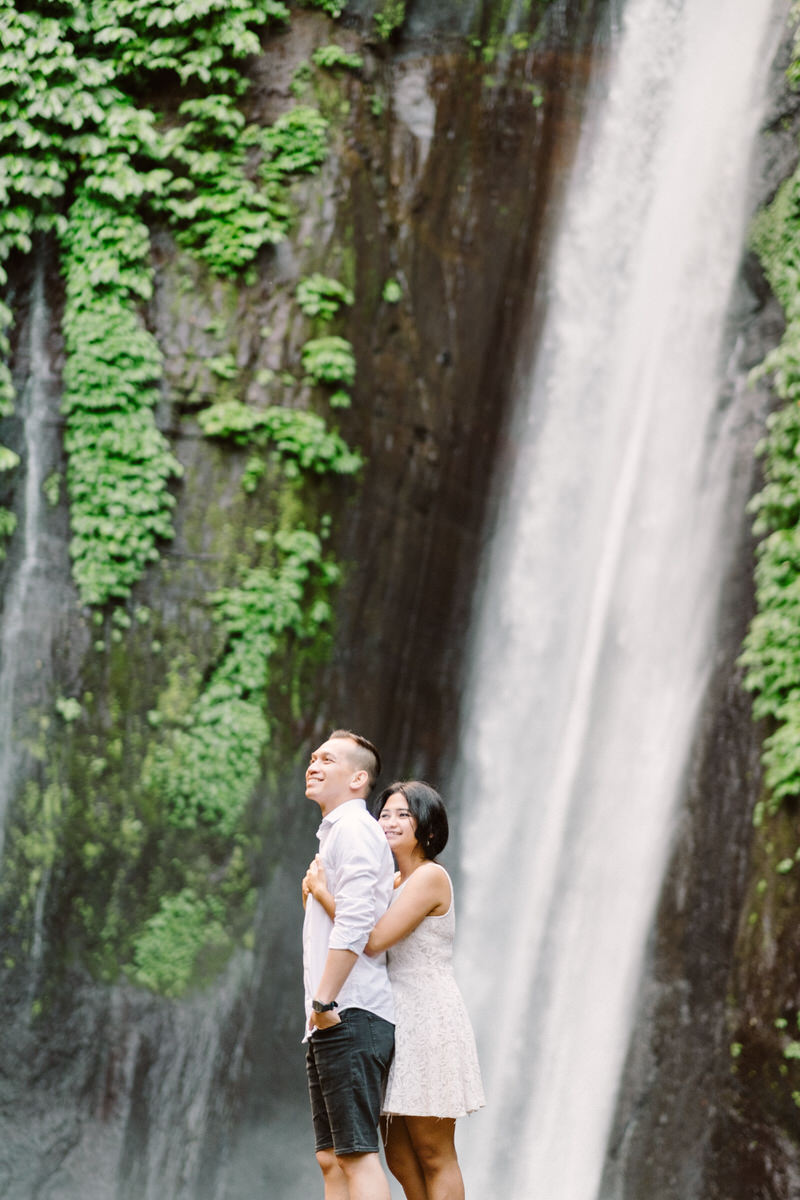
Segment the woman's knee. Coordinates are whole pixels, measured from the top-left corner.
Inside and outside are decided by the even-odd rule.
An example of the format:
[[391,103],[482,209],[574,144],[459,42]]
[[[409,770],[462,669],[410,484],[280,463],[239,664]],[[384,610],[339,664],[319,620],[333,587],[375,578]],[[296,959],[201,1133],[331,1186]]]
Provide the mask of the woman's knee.
[[423,1119],[410,1126],[409,1131],[414,1150],[424,1170],[440,1169],[445,1164],[457,1161],[455,1148],[453,1122]]
[[406,1127],[404,1117],[400,1117],[382,1118],[382,1137],[387,1164],[395,1177],[399,1177],[398,1172],[403,1171],[408,1163],[417,1161]]
[[384,1146],[386,1162],[390,1170],[395,1177],[399,1178],[409,1161],[413,1160],[413,1151],[409,1145],[399,1145],[390,1141]]

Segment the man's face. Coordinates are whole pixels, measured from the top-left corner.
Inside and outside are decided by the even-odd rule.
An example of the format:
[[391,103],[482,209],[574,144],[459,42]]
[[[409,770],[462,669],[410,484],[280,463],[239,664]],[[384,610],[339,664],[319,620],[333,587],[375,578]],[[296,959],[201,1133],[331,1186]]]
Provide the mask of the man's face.
[[350,786],[355,776],[361,774],[351,758],[354,743],[345,738],[335,738],[327,741],[311,754],[309,765],[306,771],[306,796],[319,804],[323,814],[356,795],[358,791],[358,782],[354,788]]

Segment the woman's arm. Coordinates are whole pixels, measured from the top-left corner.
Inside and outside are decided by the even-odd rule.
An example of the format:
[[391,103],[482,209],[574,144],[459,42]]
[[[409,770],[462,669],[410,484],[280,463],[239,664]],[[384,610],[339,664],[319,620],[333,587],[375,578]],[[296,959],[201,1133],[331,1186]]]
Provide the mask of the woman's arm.
[[314,860],[310,864],[303,882],[304,893],[311,894],[323,907],[332,921],[335,917],[335,902],[332,893],[328,890],[326,876],[320,855],[316,855]]
[[447,912],[451,902],[450,885],[447,875],[433,863],[427,863],[416,869],[406,882],[403,890],[374,928],[365,947],[365,954],[375,955],[387,949],[408,935],[429,915],[442,915]]
[[[426,916],[446,914],[451,902],[450,884],[446,873],[431,863],[419,867],[407,881],[402,894],[393,903],[374,928],[365,947],[365,954],[372,956],[377,955],[404,938],[417,927]],[[328,889],[324,868],[318,854],[310,864],[303,882],[304,891],[312,895],[323,907],[331,919],[335,919],[335,899]]]

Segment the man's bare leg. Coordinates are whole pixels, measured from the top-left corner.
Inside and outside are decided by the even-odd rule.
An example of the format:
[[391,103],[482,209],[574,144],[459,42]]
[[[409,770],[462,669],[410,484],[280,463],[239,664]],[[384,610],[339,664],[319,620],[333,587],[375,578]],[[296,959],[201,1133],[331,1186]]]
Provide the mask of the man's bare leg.
[[347,1180],[333,1149],[328,1149],[316,1152],[316,1157],[323,1175],[324,1185],[324,1200],[351,1200]]
[[[391,1200],[390,1189],[377,1152],[355,1155],[341,1155],[337,1160],[346,1179],[349,1190],[348,1200]],[[326,1200],[330,1199],[326,1191]]]

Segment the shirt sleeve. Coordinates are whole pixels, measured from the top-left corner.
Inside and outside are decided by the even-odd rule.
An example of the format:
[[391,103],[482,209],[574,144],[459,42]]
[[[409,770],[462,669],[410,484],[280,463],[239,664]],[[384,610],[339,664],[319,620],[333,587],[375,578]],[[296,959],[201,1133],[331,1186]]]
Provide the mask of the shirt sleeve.
[[348,821],[338,828],[335,849],[334,875],[335,919],[329,942],[329,949],[345,949],[360,955],[376,922],[375,906],[378,883],[382,868],[381,857],[375,844],[355,822]]

